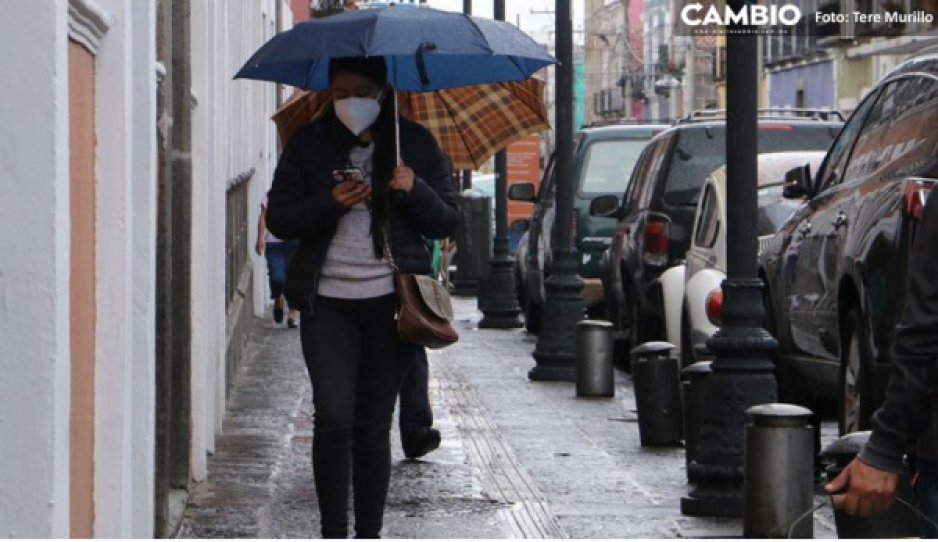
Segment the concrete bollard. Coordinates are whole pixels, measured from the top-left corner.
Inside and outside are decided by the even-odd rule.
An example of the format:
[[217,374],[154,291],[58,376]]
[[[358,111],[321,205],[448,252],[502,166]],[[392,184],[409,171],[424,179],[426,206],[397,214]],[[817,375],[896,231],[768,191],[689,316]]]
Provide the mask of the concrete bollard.
[[745,426],[744,463],[744,538],[790,538],[813,538],[813,517],[802,517],[813,509],[813,427],[809,424],[813,412],[800,406],[776,403],[753,406],[746,411],[751,421]]
[[683,427],[680,384],[680,365],[678,359],[669,355],[674,345],[664,342],[647,342],[631,350],[631,367],[636,399],[636,407],[639,419],[640,442],[642,446],[671,445],[680,444],[683,434]]
[[[851,515],[835,508],[834,517],[838,538],[891,538],[918,537],[920,522],[912,510],[897,501],[886,511],[868,516]],[[864,431],[844,435],[823,449],[820,455],[825,466],[825,476],[828,482],[833,480],[858,454],[869,439],[870,431]],[[914,502],[907,463],[898,481],[897,496],[908,503]]]
[[[706,407],[706,390],[707,380],[712,371],[710,361],[702,361],[690,365],[682,370],[683,428],[686,466],[689,466],[696,456],[700,429],[703,424],[703,418]],[[688,474],[690,479],[690,470]]]
[[578,322],[576,330],[576,394],[580,397],[614,397],[613,349],[613,326],[611,322],[598,320],[586,320]]

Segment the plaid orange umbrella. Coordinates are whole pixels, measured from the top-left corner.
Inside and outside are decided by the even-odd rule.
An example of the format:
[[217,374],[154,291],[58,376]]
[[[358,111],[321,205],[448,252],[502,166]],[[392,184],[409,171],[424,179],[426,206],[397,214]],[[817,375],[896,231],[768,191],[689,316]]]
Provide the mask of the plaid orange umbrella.
[[[476,170],[493,155],[515,141],[532,133],[550,128],[543,98],[544,81],[530,78],[524,81],[492,83],[450,88],[425,92],[398,91],[398,101],[401,115],[423,125],[433,133],[443,150],[452,159],[455,169]],[[273,117],[282,142],[286,141],[294,130],[318,116],[330,101],[329,91],[298,91],[280,107]]]

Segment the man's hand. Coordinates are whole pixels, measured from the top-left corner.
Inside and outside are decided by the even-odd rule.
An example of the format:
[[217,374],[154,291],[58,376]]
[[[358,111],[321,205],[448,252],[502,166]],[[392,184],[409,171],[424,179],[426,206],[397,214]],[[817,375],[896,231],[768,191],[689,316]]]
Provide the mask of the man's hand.
[[265,246],[265,240],[262,238],[258,238],[256,242],[255,249],[256,253],[260,256],[264,254]]
[[360,181],[339,182],[332,190],[332,196],[338,204],[344,207],[349,208],[369,198],[371,193],[371,189],[370,185]]
[[394,169],[393,176],[389,184],[389,188],[392,190],[399,190],[409,194],[414,185],[415,175],[412,169],[406,166],[399,166]]
[[869,465],[858,459],[854,459],[841,473],[838,477],[824,487],[828,493],[835,493],[847,487],[846,493],[832,496],[833,505],[852,515],[857,514],[863,516],[888,509],[894,501],[899,474],[878,469]]

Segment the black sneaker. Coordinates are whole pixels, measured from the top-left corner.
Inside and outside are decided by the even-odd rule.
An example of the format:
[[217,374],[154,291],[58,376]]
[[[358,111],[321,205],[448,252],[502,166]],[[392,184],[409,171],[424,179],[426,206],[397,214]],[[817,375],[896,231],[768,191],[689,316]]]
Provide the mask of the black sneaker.
[[298,327],[298,325],[294,319],[292,318],[288,318],[287,322],[288,328],[294,329]]
[[405,457],[409,459],[416,459],[425,455],[435,450],[440,446],[441,440],[441,435],[439,431],[431,427],[426,427],[419,429],[406,438],[403,445]]
[[282,308],[275,307],[273,313],[273,317],[275,322],[279,324],[283,322],[284,313],[284,309]]

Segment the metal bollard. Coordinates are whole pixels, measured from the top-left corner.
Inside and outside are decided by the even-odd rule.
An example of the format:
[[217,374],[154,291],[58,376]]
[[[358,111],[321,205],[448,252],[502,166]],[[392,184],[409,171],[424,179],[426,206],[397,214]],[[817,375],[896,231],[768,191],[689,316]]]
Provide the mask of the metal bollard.
[[674,345],[666,342],[647,342],[631,350],[631,366],[639,423],[641,446],[669,445],[680,444],[683,434],[683,428],[680,387],[680,368],[678,359],[669,355]]
[[744,455],[744,538],[813,538],[813,517],[804,517],[813,507],[813,454],[814,432],[810,422],[812,411],[796,405],[772,403],[751,407],[746,411],[751,421],[745,426]]
[[[838,538],[889,538],[918,537],[920,533],[920,522],[913,511],[903,504],[897,501],[887,511],[867,516],[851,515],[834,507],[834,517]],[[828,481],[832,481],[848,465],[863,448],[870,436],[870,431],[864,431],[847,434],[827,446],[820,454],[825,465],[825,475]],[[896,496],[908,503],[914,503],[913,491],[911,487],[909,467],[906,463],[899,479]]]
[[[703,424],[703,417],[706,407],[706,390],[707,380],[712,371],[710,361],[702,361],[690,365],[682,370],[683,430],[685,445],[685,455],[686,465],[689,466],[696,456],[700,429]],[[690,478],[690,470],[687,474]]]
[[585,396],[614,397],[613,351],[613,341],[612,336],[613,326],[611,322],[599,320],[586,320],[578,322],[576,330],[576,396]]

